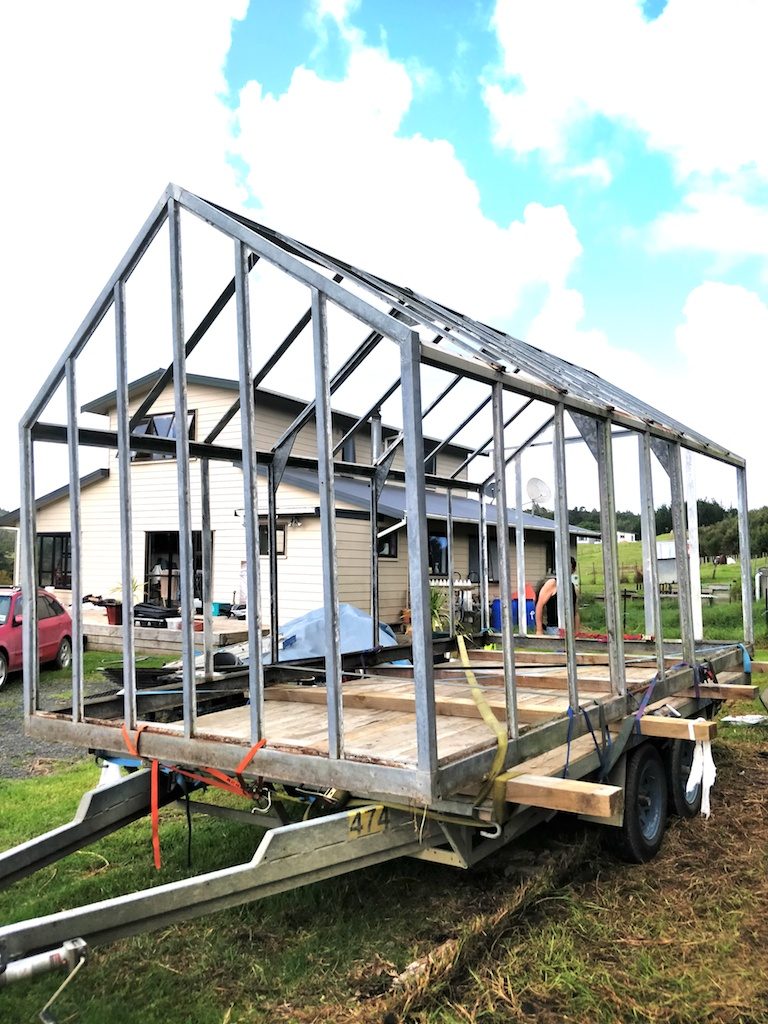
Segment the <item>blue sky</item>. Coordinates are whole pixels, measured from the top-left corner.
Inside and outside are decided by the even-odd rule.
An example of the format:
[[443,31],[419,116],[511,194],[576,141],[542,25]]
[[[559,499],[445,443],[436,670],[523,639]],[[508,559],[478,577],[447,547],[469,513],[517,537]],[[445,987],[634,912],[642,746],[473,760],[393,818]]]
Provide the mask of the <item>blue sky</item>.
[[[4,219],[2,313],[18,351],[36,354],[9,367],[0,427],[14,432],[18,419],[138,228],[170,179],[404,284],[408,284],[605,376],[750,459],[752,504],[768,502],[768,483],[762,468],[763,412],[748,390],[768,376],[768,136],[763,129],[768,73],[762,43],[768,36],[768,5],[742,0],[531,0],[366,0],[139,0],[119,10],[87,0],[47,5],[44,19],[24,4],[1,15],[4,38],[14,41],[0,67],[4,122],[16,157],[0,170],[5,194],[15,196]],[[39,265],[40,238],[66,240],[66,256],[46,280],[44,304],[32,268]],[[17,501],[16,468],[10,455],[0,507]],[[734,487],[705,476],[699,488],[730,502]],[[103,366],[84,372],[80,391],[102,393]],[[41,479],[60,482],[41,462]]]
[[[614,345],[668,361],[674,356],[673,335],[682,320],[686,296],[704,280],[712,279],[764,292],[764,258],[738,258],[718,267],[713,252],[675,249],[660,251],[648,242],[656,218],[681,206],[690,184],[680,176],[674,151],[648,146],[648,133],[633,126],[631,113],[614,119],[596,109],[573,125],[566,161],[554,164],[550,153],[540,149],[519,153],[494,145],[491,116],[483,95],[483,82],[503,81],[511,90],[525,90],[524,78],[500,73],[500,39],[494,24],[495,0],[410,3],[406,0],[364,0],[346,6],[345,26],[360,33],[360,44],[383,48],[390,59],[403,65],[417,84],[412,101],[398,128],[398,135],[448,140],[479,192],[481,211],[501,226],[520,219],[528,203],[565,207],[584,251],[572,267],[570,282],[585,299],[581,329],[603,331]],[[288,92],[293,72],[299,65],[313,70],[321,79],[342,82],[347,74],[350,48],[348,34],[331,16],[324,19],[321,40],[312,17],[313,5],[297,0],[278,5],[259,0],[251,0],[245,19],[235,23],[225,69],[232,109],[236,109],[240,91],[255,75],[266,93],[278,97]],[[518,309],[513,329],[524,336],[537,309],[536,293]],[[567,170],[605,160],[611,183],[589,175],[569,176]],[[646,0],[640,13],[648,23],[665,17],[666,0]],[[599,31],[599,12],[587,3],[582,10],[590,31]],[[249,198],[258,207],[258,195]],[[650,77],[646,89],[655,88]]]

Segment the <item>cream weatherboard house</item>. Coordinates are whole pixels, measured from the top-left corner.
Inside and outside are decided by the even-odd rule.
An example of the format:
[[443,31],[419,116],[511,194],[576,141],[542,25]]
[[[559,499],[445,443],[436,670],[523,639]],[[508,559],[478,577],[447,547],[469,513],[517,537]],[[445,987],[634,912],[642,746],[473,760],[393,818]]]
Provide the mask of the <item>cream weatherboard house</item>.
[[[174,459],[146,452],[135,452],[130,472],[136,601],[171,603],[178,597],[178,505],[176,468]],[[277,548],[279,621],[286,621],[323,605],[321,543],[317,476],[312,470],[291,468],[286,471],[277,493]],[[363,424],[337,455],[335,490],[339,599],[367,611],[370,607],[371,557],[368,485],[344,474],[343,462],[371,463],[371,425]],[[121,579],[118,477],[112,452],[107,466],[84,477],[81,484],[83,593],[112,597]],[[213,545],[213,601],[239,603],[244,593],[243,477],[239,466],[214,461],[210,466]],[[65,601],[70,583],[70,513],[67,487],[37,499],[37,551],[39,584],[55,588]],[[407,549],[403,528],[390,532],[379,541],[380,619],[397,624],[407,601]],[[238,381],[189,374],[188,379],[189,428],[193,439],[205,438],[237,399]],[[458,494],[453,497],[454,544],[453,565],[456,576],[476,580],[479,566],[478,500]],[[269,450],[304,408],[305,402],[259,388],[256,393],[256,448]],[[525,515],[526,582],[534,583],[554,565],[554,523],[547,519]],[[430,572],[437,577],[446,576],[446,493],[428,489],[427,496]],[[158,396],[139,422],[139,432],[164,437],[175,437],[173,390],[170,386]],[[379,530],[404,520],[405,488],[394,484],[384,486],[379,503]],[[196,597],[201,595],[200,474],[194,463],[191,480],[193,518]],[[470,449],[448,445],[437,454],[427,472],[447,477],[462,465]],[[107,417],[110,430],[118,427],[114,392],[84,404],[82,411]],[[159,371],[131,383],[129,391],[129,412],[136,412],[158,379]],[[299,433],[292,454],[317,457],[313,418]],[[491,597],[495,597],[493,581],[498,579],[495,536],[495,505],[488,506]],[[262,598],[269,608],[268,530],[260,528]],[[233,416],[216,441],[221,445],[240,445],[240,414]],[[339,442],[355,423],[354,416],[333,412],[334,441]],[[266,516],[266,485],[259,492],[259,514]],[[5,516],[1,525],[17,525],[18,511]],[[511,565],[515,566],[514,529],[511,533]],[[397,431],[383,427],[384,441]],[[435,443],[425,439],[425,455]],[[393,467],[403,468],[400,454]],[[577,531],[571,528],[574,548]]]

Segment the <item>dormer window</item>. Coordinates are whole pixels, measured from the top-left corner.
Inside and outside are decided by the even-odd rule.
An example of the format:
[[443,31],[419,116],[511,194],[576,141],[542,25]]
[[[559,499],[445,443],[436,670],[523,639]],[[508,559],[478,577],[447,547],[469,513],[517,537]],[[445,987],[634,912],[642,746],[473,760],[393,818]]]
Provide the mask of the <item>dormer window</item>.
[[[134,427],[132,433],[141,435],[173,439],[177,437],[175,412],[168,413],[156,413],[143,418]],[[175,453],[166,453],[132,450],[131,455],[132,461],[153,461],[175,458]],[[190,441],[195,439],[195,411],[190,411],[188,415],[188,434]]]

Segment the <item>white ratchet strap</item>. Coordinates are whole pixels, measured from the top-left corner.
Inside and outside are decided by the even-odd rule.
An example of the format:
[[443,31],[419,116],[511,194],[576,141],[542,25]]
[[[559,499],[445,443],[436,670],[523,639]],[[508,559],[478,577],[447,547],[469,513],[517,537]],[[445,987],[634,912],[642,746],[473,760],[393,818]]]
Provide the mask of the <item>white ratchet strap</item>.
[[702,789],[701,812],[705,818],[709,818],[711,813],[710,798],[710,793],[716,777],[716,768],[713,759],[710,740],[696,741],[694,725],[705,721],[704,719],[688,720],[689,739],[696,743],[691,768],[686,786],[686,793],[689,799],[694,795],[697,786],[701,784]]

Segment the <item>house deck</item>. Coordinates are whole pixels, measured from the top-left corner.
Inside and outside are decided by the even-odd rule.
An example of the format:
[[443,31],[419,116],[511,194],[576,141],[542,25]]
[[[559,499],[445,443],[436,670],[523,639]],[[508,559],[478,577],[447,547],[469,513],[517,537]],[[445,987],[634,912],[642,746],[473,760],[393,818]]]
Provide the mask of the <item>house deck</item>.
[[[88,650],[121,651],[123,643],[123,625],[107,625],[105,615],[91,612],[84,616],[83,626]],[[134,625],[134,640],[136,651],[144,653],[163,653],[182,649],[183,634],[181,630]],[[222,617],[213,617],[212,622],[212,646],[217,649],[226,646],[245,642],[249,639],[247,625],[238,620]],[[203,632],[195,633],[197,653],[202,650],[203,640]]]

